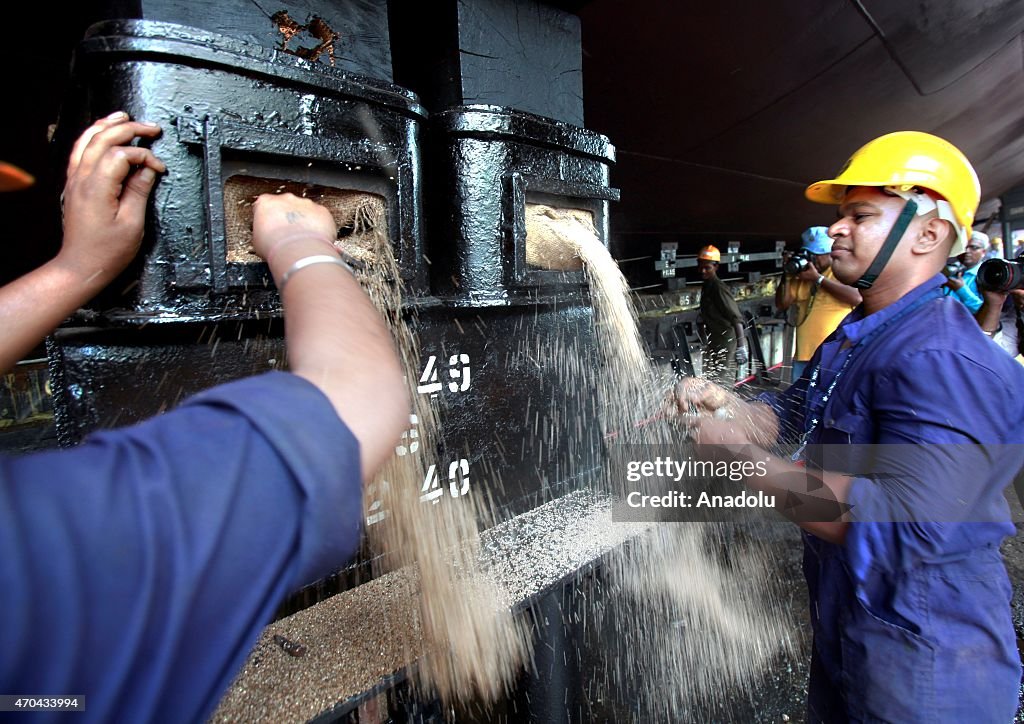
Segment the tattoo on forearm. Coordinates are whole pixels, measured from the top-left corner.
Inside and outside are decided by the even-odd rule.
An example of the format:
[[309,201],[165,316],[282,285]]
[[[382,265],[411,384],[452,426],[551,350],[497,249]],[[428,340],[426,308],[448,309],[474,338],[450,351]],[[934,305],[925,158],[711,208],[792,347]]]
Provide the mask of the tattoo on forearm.
[[298,223],[300,219],[304,218],[303,214],[299,212],[295,211],[287,211],[286,214],[286,219],[289,224],[294,224]]

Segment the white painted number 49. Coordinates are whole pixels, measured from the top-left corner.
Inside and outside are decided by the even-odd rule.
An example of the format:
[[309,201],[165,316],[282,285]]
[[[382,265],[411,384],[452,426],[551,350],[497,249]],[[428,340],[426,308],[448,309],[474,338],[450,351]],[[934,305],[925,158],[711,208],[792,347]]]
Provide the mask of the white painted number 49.
[[[469,389],[471,382],[470,359],[468,354],[461,353],[450,356],[448,375],[451,381],[447,383],[450,392],[464,392]],[[417,387],[417,393],[435,396],[443,389],[443,384],[440,379],[437,367],[437,358],[434,354],[428,357]]]

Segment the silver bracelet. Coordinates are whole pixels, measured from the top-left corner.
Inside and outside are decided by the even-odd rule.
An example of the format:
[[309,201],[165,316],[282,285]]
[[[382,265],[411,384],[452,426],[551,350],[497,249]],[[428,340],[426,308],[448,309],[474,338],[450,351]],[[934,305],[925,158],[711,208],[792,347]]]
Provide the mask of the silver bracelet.
[[314,255],[301,258],[294,262],[288,270],[284,273],[278,286],[279,292],[283,292],[284,287],[288,281],[294,274],[303,269],[310,266],[327,263],[343,267],[350,273],[354,275],[353,269],[344,261],[339,257],[335,255],[325,255]]

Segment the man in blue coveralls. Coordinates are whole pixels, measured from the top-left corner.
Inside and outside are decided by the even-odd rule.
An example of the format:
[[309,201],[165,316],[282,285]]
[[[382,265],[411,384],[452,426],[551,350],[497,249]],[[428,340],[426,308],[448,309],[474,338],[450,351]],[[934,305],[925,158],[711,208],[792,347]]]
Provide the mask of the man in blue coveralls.
[[[749,476],[746,485],[775,494],[778,509],[804,528],[804,560],[814,637],[808,707],[809,722],[940,721],[1009,722],[1015,714],[1021,670],[1010,613],[1011,588],[998,548],[1003,538],[1014,533],[1003,491],[1024,463],[1024,370],[983,334],[965,306],[943,294],[945,260],[963,250],[981,193],[976,175],[968,160],[948,142],[923,132],[897,132],[876,139],[854,153],[837,177],[810,185],[805,193],[811,201],[838,205],[838,220],[830,227],[832,267],[838,281],[860,288],[864,300],[814,354],[806,376],[782,393],[747,401],[701,380],[688,380],[677,387],[674,401],[692,422],[694,439],[739,456],[765,460],[765,447],[788,442],[797,449],[790,460],[771,456],[765,476]],[[991,392],[956,407],[966,380],[984,378]]]
[[[253,249],[266,259],[283,298],[290,373],[274,372],[208,389],[169,412],[130,428],[95,433],[74,449],[0,460],[0,694],[48,697],[84,695],[85,711],[64,715],[75,722],[206,721],[284,595],[337,569],[357,548],[360,533],[362,484],[391,454],[408,417],[408,395],[394,346],[384,322],[333,247],[337,229],[330,212],[311,201],[287,195],[259,198],[254,211]],[[67,171],[64,242],[56,258],[0,290],[0,367],[6,368],[38,343],[41,336],[101,290],[131,261],[142,241],[146,203],[164,164],[149,150],[131,142],[156,137],[161,130],[117,112],[91,126],[76,143]]]

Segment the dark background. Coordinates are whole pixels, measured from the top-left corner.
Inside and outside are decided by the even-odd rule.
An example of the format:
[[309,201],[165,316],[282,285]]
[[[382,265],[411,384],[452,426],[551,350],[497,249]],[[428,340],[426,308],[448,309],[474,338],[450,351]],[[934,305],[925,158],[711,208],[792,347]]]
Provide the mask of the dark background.
[[[776,239],[795,240],[805,226],[829,223],[833,210],[802,200],[805,184],[832,175],[855,148],[881,133],[905,129],[926,130],[945,137],[960,147],[977,166],[985,200],[978,215],[979,228],[999,206],[997,197],[1024,180],[1024,4],[1016,0],[920,0],[911,4],[877,0],[780,0],[771,3],[725,0],[705,4],[663,0],[557,2],[558,8],[576,13],[580,20],[584,126],[608,136],[619,150],[611,181],[623,194],[612,213],[612,249],[618,258],[644,257],[623,265],[634,284],[657,282],[652,265],[661,241],[679,242],[681,253],[693,253],[704,243],[737,239],[750,248]],[[0,196],[4,256],[0,281],[8,281],[55,254],[60,236],[56,200],[64,160],[49,158],[46,127],[57,120],[73,47],[99,6],[124,6],[127,15],[144,2],[106,3],[70,10],[28,7],[11,16],[3,54],[6,107],[0,139],[0,157],[37,175],[34,189]],[[438,32],[421,15],[443,20],[445,2],[419,14],[397,1],[389,11],[391,39],[428,48]],[[338,45],[341,51],[386,56],[387,39],[349,31]],[[246,22],[266,24],[265,38],[273,38],[269,0],[232,0],[252,8]],[[505,33],[480,33],[473,39],[476,59],[491,41],[501,47],[523,41]],[[495,6],[514,4],[519,12],[544,8],[531,0],[484,0]],[[226,11],[227,3],[180,3],[208,14]],[[379,75],[401,81],[404,74],[383,69]],[[382,4],[362,2],[366,15]]]

